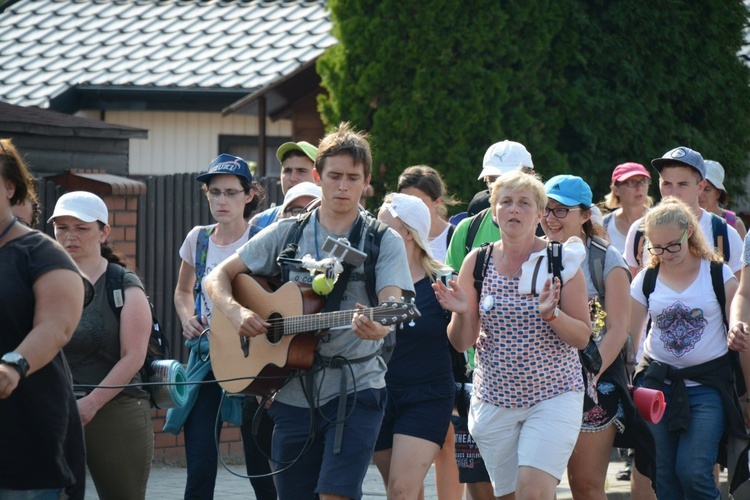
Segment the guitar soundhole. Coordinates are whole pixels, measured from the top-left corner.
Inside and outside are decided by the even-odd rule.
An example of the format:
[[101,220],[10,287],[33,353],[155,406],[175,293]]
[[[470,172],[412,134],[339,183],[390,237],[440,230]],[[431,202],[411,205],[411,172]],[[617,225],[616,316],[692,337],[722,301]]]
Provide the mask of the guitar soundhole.
[[267,334],[267,340],[273,344],[279,343],[283,337],[283,323],[281,315],[274,313],[267,319],[272,325]]

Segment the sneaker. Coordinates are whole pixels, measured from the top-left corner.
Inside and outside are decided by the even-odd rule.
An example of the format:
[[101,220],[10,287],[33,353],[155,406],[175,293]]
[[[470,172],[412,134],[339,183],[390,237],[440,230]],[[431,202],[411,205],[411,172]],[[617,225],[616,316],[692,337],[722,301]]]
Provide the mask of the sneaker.
[[630,481],[631,475],[631,467],[626,467],[626,468],[616,473],[616,478],[617,480],[626,481]]

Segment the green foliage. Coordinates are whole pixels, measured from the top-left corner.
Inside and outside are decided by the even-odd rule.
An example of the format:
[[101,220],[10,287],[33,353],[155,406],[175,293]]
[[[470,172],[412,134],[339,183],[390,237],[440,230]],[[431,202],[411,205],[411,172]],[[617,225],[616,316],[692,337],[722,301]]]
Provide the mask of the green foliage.
[[591,183],[598,198],[607,191],[612,167],[624,161],[647,162],[678,144],[688,145],[723,163],[732,179],[745,175],[750,144],[750,92],[747,68],[737,56],[747,15],[742,0],[665,0],[656,6],[648,1],[562,0],[513,1],[481,0],[436,0],[429,2],[406,2],[394,0],[328,0],[334,34],[339,41],[318,60],[318,71],[329,94],[318,99],[321,115],[329,128],[344,120],[370,132],[374,157],[373,184],[380,195],[394,187],[399,174],[407,165],[428,164],[442,172],[452,192],[465,201],[484,185],[476,179],[485,150],[493,143],[507,138],[524,143],[532,154],[536,168],[547,177],[564,172],[581,175]]

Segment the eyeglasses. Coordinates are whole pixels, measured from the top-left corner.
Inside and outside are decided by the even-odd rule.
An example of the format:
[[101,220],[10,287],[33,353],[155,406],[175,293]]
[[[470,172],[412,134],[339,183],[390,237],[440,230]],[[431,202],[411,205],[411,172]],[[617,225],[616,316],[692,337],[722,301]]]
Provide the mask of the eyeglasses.
[[551,212],[555,218],[559,219],[563,219],[567,216],[570,211],[577,211],[582,209],[580,207],[576,208],[557,207],[553,208],[545,207],[544,212],[544,218],[548,217]]
[[235,199],[239,195],[245,192],[240,190],[228,190],[222,191],[218,189],[209,189],[208,192],[209,197],[214,200],[219,200],[223,194],[227,200],[231,201]]
[[678,243],[671,244],[665,247],[655,246],[651,246],[647,247],[650,254],[657,256],[662,255],[665,251],[669,253],[676,253],[680,251],[687,234],[687,228],[685,228],[682,237]]
[[640,180],[630,179],[616,183],[619,185],[625,185],[631,188],[635,188],[640,186],[647,187],[651,184],[651,180],[647,178],[644,178]]
[[305,207],[296,206],[286,207],[283,213],[290,216],[295,217],[305,212]]

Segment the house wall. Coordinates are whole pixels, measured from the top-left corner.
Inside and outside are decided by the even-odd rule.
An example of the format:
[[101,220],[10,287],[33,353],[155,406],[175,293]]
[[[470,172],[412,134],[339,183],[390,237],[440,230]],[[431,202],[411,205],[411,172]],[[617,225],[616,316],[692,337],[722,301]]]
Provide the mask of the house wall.
[[[130,175],[162,175],[205,171],[211,160],[219,154],[219,135],[235,135],[258,136],[258,120],[257,116],[233,115],[223,116],[219,113],[155,111],[106,111],[105,122],[135,127],[148,130],[148,139],[131,139],[129,149]],[[273,121],[266,119],[266,136],[292,136],[292,120]],[[81,111],[76,115],[94,119],[100,119],[99,110]]]

